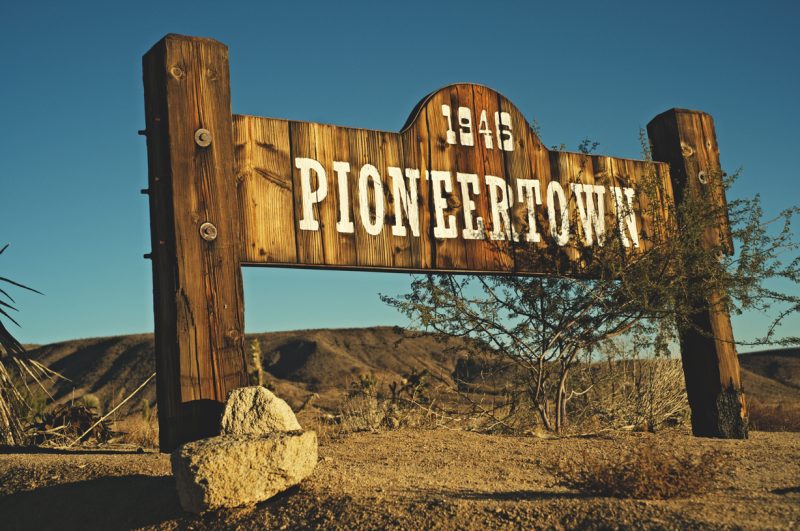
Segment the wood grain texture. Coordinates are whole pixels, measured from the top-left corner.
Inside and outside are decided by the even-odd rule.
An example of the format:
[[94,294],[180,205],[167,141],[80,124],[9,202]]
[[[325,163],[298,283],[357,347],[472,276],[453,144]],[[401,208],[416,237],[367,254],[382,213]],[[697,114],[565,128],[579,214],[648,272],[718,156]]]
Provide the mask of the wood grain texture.
[[[240,265],[240,230],[234,172],[234,162],[227,47],[210,39],[167,35],[143,57],[150,194],[158,396],[161,449],[167,451],[186,441],[212,434],[219,429],[212,415],[229,390],[246,384],[243,345],[243,303]],[[214,223],[218,237],[211,242],[200,238],[200,225],[206,222]],[[195,143],[195,131],[201,128],[209,129],[213,140],[207,148]]]
[[[729,315],[722,304],[726,295],[722,293],[713,293],[708,300],[694,303],[693,326],[680,330],[681,349],[688,396],[692,412],[692,426],[694,435],[729,438],[745,438],[747,434],[747,408],[741,384],[740,369]],[[655,159],[669,163],[674,191],[678,201],[689,195],[713,207],[726,207],[720,168],[719,153],[712,118],[705,113],[681,109],[672,109],[654,118],[647,127]],[[721,217],[716,224],[705,229],[702,240],[709,252],[717,252],[721,243],[731,251],[730,230],[727,217]],[[702,180],[699,172],[705,172]]]
[[294,213],[292,206],[293,184],[288,177],[291,173],[291,164],[289,136],[289,122],[284,120],[260,120],[245,116],[234,116],[235,169],[241,224],[241,262],[253,262],[292,263],[297,262]]
[[[239,188],[243,233],[242,262],[248,265],[278,265],[380,270],[595,275],[595,247],[585,245],[572,183],[606,185],[602,203],[607,238],[613,238],[619,226],[612,186],[637,188],[647,174],[668,183],[669,171],[665,164],[547,150],[517,108],[507,99],[490,88],[471,84],[456,84],[438,90],[419,102],[400,134],[247,116],[234,118],[237,142],[237,163],[244,176]],[[319,230],[304,230],[298,224],[303,208],[301,173],[295,162],[299,157],[317,160],[325,172],[327,196],[312,206]],[[417,171],[419,236],[412,236],[407,212],[399,208],[390,171]],[[548,212],[548,185],[552,180],[562,184],[568,216],[569,240],[564,246],[554,243]],[[660,222],[642,209],[644,205],[671,203],[668,193],[651,198],[636,196],[634,203],[636,225],[642,233],[655,230],[649,225]],[[493,176],[505,183],[512,232],[492,207],[492,190],[485,177]],[[376,195],[372,184],[367,188],[368,220],[362,219],[360,173],[366,164],[374,167],[382,186],[382,195]],[[520,183],[538,181],[540,199],[531,217]],[[335,163],[349,167],[345,197],[341,197]],[[375,223],[376,208],[382,208],[384,220],[380,234],[369,234],[364,223]],[[336,228],[343,211],[353,224],[352,233],[344,233]],[[272,152],[259,147],[255,132],[271,137]],[[266,168],[270,176],[253,185],[252,168]],[[478,218],[484,225],[479,238],[464,238],[465,229],[478,227]],[[407,232],[403,237],[392,233],[398,211]],[[435,177],[439,177],[439,190],[443,207],[437,222]],[[505,127],[511,133],[511,146],[501,149]],[[526,241],[533,221],[539,241]],[[451,230],[452,239],[435,233],[438,225],[440,231]],[[645,243],[626,252],[640,252],[647,247]],[[296,256],[289,252],[292,239],[296,242]],[[510,125],[498,125],[506,112]],[[470,141],[462,143],[462,133],[472,134]],[[478,176],[474,187],[468,182],[471,175]],[[291,182],[292,198],[287,193],[286,182]],[[312,190],[320,185],[313,176]],[[442,107],[449,108],[450,121]],[[288,127],[286,141],[281,134]],[[256,161],[260,149],[264,155]]]

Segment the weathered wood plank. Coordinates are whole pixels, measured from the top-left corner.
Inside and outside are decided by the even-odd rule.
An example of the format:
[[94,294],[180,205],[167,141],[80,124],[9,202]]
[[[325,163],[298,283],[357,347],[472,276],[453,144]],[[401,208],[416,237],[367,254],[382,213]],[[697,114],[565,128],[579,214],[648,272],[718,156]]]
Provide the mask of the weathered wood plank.
[[[217,41],[168,34],[143,57],[150,193],[156,348],[159,406],[160,442],[162,450],[170,450],[181,442],[215,434],[219,428],[215,418],[228,391],[246,384],[243,344],[243,313],[241,273],[239,265],[240,231],[236,193],[227,48]],[[202,148],[194,138],[199,128],[209,130],[211,144]],[[201,239],[200,227],[205,223],[214,224],[216,238]]]
[[[439,269],[468,269],[467,253],[464,241],[459,235],[463,227],[460,196],[456,188],[455,177],[451,169],[458,167],[458,154],[459,144],[448,140],[448,133],[455,142],[460,142],[457,113],[460,106],[471,107],[471,99],[467,101],[459,100],[458,86],[452,86],[435,93],[426,105],[427,113],[427,133],[429,140],[429,157],[431,170],[428,176],[432,208],[432,214],[435,267]],[[450,109],[450,122],[443,114],[443,105]]]
[[428,110],[423,107],[419,111],[411,125],[404,128],[401,134],[402,156],[404,171],[409,169],[418,171],[418,203],[419,237],[412,240],[412,249],[415,253],[415,268],[422,270],[429,270],[435,268],[435,249],[433,233],[432,204],[430,192],[430,181],[428,177],[430,169],[430,140],[427,127],[428,117]]
[[[351,195],[358,209],[354,209],[357,250],[357,265],[365,267],[394,267],[391,228],[394,221],[389,219],[394,205],[387,204],[387,191],[391,191],[391,184],[387,170],[388,166],[399,167],[401,147],[399,135],[368,130],[349,130],[350,159],[354,174],[351,186]],[[409,263],[408,257],[398,253],[398,264]]]
[[[692,412],[692,426],[694,435],[730,438],[745,438],[747,434],[747,408],[741,384],[739,365],[729,316],[723,303],[726,293],[712,293],[707,300],[695,300],[689,285],[689,302],[695,310],[691,326],[679,329],[682,357],[688,397]],[[718,151],[712,119],[705,113],[680,109],[672,109],[654,118],[647,127],[655,159],[669,163],[674,192],[679,201],[688,195],[716,209],[725,206]],[[729,243],[727,220],[721,218],[715,225],[707,227],[702,236],[702,242],[710,252],[717,252]]]
[[294,213],[292,206],[294,192],[291,171],[289,132],[289,122],[285,120],[267,119],[235,115],[233,121],[239,208],[242,227],[241,249],[241,262],[297,263],[297,254]]

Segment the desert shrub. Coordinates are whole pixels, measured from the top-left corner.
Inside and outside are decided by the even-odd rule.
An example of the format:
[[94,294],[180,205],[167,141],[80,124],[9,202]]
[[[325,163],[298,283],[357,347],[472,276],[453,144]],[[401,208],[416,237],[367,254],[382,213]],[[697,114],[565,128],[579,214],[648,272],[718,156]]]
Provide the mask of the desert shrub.
[[261,344],[258,338],[253,338],[250,343],[250,355],[246,364],[246,368],[250,385],[261,385],[265,383],[263,366],[262,361],[262,351]]
[[620,453],[610,453],[603,456],[590,457],[584,456],[583,461],[563,460],[552,471],[561,485],[593,495],[641,499],[666,499],[692,496],[707,491],[721,471],[725,456],[720,450],[713,450],[697,455],[681,455],[676,451],[642,444]]
[[159,444],[159,433],[157,415],[157,408],[152,407],[150,403],[146,398],[142,398],[140,402],[141,411],[139,415],[132,415],[118,423],[121,436],[120,441],[124,443],[135,445],[144,448],[157,448]]
[[353,382],[337,416],[340,432],[373,431],[380,429],[396,429],[408,427],[435,427],[444,415],[435,408],[436,400],[433,396],[433,387],[430,381],[430,374],[425,370],[412,370],[398,381],[392,382],[387,386],[381,386],[373,374],[363,374]]
[[66,443],[71,443],[79,439],[82,442],[92,439],[98,443],[108,442],[111,438],[112,433],[109,423],[105,420],[101,419],[96,410],[76,401],[75,403],[68,403],[58,406],[42,415],[41,421],[34,424],[31,429],[34,443],[39,444],[51,444],[60,445]]
[[385,405],[378,400],[378,384],[373,374],[360,374],[358,380],[352,382],[346,398],[340,407],[339,422],[341,432],[373,431],[379,428],[385,419]]
[[796,406],[781,404],[764,404],[754,399],[749,399],[749,417],[751,429],[758,431],[781,432],[800,432],[800,407]]
[[341,410],[340,419],[341,432],[371,431],[377,430],[383,423],[385,416],[385,410],[379,402],[376,397],[366,396],[355,396],[346,398]]
[[157,419],[154,414],[149,418],[134,415],[125,420],[121,425],[122,433],[121,442],[130,444],[145,448],[158,448],[159,444],[159,432]]
[[593,364],[575,375],[582,375],[585,381],[582,386],[589,391],[575,400],[572,416],[578,426],[586,425],[589,420],[599,427],[605,428],[655,432],[664,428],[677,426],[685,423],[690,415],[681,360],[668,356],[659,356],[646,359],[638,359],[623,351],[610,355],[605,362]]
[[86,393],[76,400],[75,401],[75,405],[86,407],[88,409],[94,410],[94,412],[98,414],[102,414],[99,398],[95,395],[90,393]]

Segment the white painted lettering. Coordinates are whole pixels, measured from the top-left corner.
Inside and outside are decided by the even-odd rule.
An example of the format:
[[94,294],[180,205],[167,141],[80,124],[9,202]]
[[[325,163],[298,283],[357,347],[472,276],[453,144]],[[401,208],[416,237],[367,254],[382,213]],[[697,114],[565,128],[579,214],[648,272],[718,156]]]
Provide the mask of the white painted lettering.
[[450,171],[440,171],[434,170],[429,172],[432,189],[433,204],[435,215],[434,238],[457,238],[457,230],[455,215],[448,215],[446,224],[445,221],[444,212],[447,208],[447,200],[442,194],[442,184],[444,184],[444,191],[448,193],[452,193],[452,180]]
[[448,144],[456,144],[456,134],[453,129],[452,120],[452,112],[450,106],[446,104],[442,104],[441,108],[443,116],[446,117],[448,129],[446,133],[446,140]]
[[333,169],[337,176],[338,190],[339,219],[336,225],[337,231],[341,233],[354,233],[354,224],[350,217],[350,207],[348,181],[348,173],[350,170],[349,162],[333,161]]
[[[572,183],[571,188],[575,197],[578,208],[579,219],[583,230],[583,241],[585,246],[592,246],[593,242],[593,231],[596,236],[598,245],[602,247],[605,242],[604,196],[605,188],[599,185]],[[596,203],[594,199],[595,195],[598,198]]]
[[460,144],[463,146],[474,146],[474,139],[472,123],[472,115],[470,107],[458,107],[459,128]]
[[[635,213],[633,206],[635,191],[631,188],[627,188],[612,187],[615,199],[615,204],[617,216],[619,232],[624,246],[629,248],[632,240],[634,247],[639,248],[639,241],[637,225]],[[627,236],[626,231],[626,224],[631,236],[630,241]]]
[[455,177],[461,186],[462,204],[464,219],[464,228],[462,232],[463,238],[469,240],[485,239],[485,232],[484,221],[481,216],[473,217],[476,207],[476,203],[472,200],[471,195],[479,195],[480,192],[478,175],[470,173],[462,173],[458,172]]
[[526,237],[526,242],[539,242],[541,237],[537,230],[535,211],[536,205],[541,205],[542,203],[540,184],[539,180],[529,179],[517,179],[518,192],[518,201],[522,202],[524,198],[527,210],[528,230]]
[[498,146],[501,150],[508,151],[514,151],[511,115],[507,112],[495,112],[494,117],[496,128]]
[[417,182],[420,177],[419,169],[409,168],[405,169],[405,174],[408,179],[408,188],[403,175],[402,169],[398,167],[388,167],[387,172],[392,178],[392,194],[394,198],[394,206],[395,222],[392,228],[392,234],[396,236],[407,236],[407,231],[402,219],[402,213],[405,209],[413,237],[419,237],[419,220],[418,191]]
[[493,133],[489,126],[486,110],[483,110],[480,115],[479,126],[478,132],[484,136],[484,140],[486,149],[493,149]]
[[509,212],[509,206],[513,201],[513,195],[511,190],[506,184],[505,180],[497,176],[486,175],[485,180],[489,193],[490,204],[492,215],[492,229],[490,236],[492,240],[500,240],[513,239],[513,241],[520,241],[511,223]]
[[[322,201],[327,195],[327,179],[325,171],[321,164],[313,159],[296,157],[295,164],[300,171],[300,176],[302,199],[302,210],[303,216],[299,223],[300,230],[308,230],[315,231],[319,230],[319,222],[314,215],[314,206]],[[317,187],[313,192],[311,189],[311,174],[312,171],[317,175]]]
[[[367,233],[374,236],[380,234],[383,228],[385,211],[383,187],[378,169],[374,166],[370,164],[366,164],[360,169],[359,182],[359,197],[361,221]],[[375,208],[375,219],[373,222],[370,210],[369,199],[369,186],[370,180],[372,183]]]
[[[569,240],[569,226],[568,207],[565,193],[561,185],[558,181],[552,181],[548,184],[547,191],[547,196],[548,218],[551,236],[554,238],[559,246],[563,246],[567,244]],[[558,212],[560,220],[560,225],[556,215],[556,201],[558,204]]]

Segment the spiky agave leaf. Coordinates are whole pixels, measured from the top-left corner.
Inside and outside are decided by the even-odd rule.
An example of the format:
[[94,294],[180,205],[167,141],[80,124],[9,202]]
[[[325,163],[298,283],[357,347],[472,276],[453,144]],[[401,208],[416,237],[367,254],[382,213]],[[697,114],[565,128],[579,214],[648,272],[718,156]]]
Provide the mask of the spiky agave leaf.
[[[29,376],[49,395],[41,379],[60,375],[49,369],[37,361],[30,358],[24,347],[7,328],[4,322],[4,318],[19,327],[19,323],[8,313],[18,311],[15,306],[16,302],[6,290],[0,288],[0,444],[18,445],[26,443],[25,430],[20,412],[30,410],[30,407],[4,362],[13,362],[17,367],[17,371],[22,377],[25,387]],[[5,284],[41,294],[39,291],[0,275],[0,285]],[[1,255],[8,247],[7,243],[0,250]]]
[[[6,327],[2,319],[0,319],[0,346],[2,349],[0,355],[23,356],[27,353],[21,344]],[[0,289],[0,316],[2,316],[18,326],[20,325],[14,318],[9,315],[8,311],[18,311],[14,305],[15,301],[6,290]],[[0,283],[7,284],[30,291],[41,294],[39,291],[0,275]],[[10,246],[7,244],[0,248],[0,256]]]

